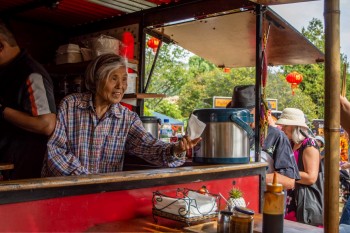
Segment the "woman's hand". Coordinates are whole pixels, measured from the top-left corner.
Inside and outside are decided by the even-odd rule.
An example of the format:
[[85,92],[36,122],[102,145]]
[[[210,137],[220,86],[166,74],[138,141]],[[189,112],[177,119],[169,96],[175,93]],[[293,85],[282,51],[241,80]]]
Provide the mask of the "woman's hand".
[[350,133],[350,123],[349,119],[350,115],[350,102],[344,97],[340,96],[340,120],[341,126],[348,132],[346,133]]
[[174,149],[174,153],[177,154],[179,154],[192,148],[198,144],[202,139],[201,137],[191,140],[189,136],[185,136],[175,145]]
[[341,164],[341,166],[340,166],[342,170],[349,169],[350,167],[350,163],[348,162],[344,162],[346,163]]

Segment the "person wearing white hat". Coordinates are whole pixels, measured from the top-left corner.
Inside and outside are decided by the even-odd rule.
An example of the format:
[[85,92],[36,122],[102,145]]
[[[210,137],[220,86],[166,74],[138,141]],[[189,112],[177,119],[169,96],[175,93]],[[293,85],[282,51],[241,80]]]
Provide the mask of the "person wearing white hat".
[[[288,200],[286,213],[286,219],[297,221],[297,208],[298,204],[296,199],[299,188],[303,186],[303,185],[310,186],[318,182],[319,176],[319,170],[321,159],[318,145],[315,139],[308,136],[308,127],[305,122],[305,118],[304,114],[301,110],[294,108],[285,108],[282,113],[280,119],[277,120],[276,124],[281,125],[283,131],[291,141],[292,146],[298,166],[301,179],[296,181],[296,185],[294,190],[288,192]],[[311,215],[309,224],[316,225],[323,225],[322,209],[319,217],[314,212]],[[323,190],[320,190],[321,195],[323,196]],[[302,221],[298,216],[298,221],[304,222]]]

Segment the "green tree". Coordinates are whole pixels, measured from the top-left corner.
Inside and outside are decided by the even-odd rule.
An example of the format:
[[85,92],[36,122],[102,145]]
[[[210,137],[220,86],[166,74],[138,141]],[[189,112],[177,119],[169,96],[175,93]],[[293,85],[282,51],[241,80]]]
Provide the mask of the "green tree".
[[[232,95],[234,86],[238,85],[253,84],[255,83],[255,72],[253,68],[248,68],[232,69],[230,73],[225,73],[219,68],[213,67],[207,64],[209,62],[204,61],[200,67],[212,67],[211,69],[206,69],[205,72],[201,73],[192,72],[190,81],[182,88],[182,90],[180,94],[179,105],[184,117],[189,116],[191,112],[195,109],[204,108],[212,108],[212,101],[214,96],[226,96],[231,97]],[[195,70],[197,66],[192,67],[190,62],[189,70]]]
[[[162,47],[160,49],[157,61],[152,74],[147,91],[147,93],[159,93],[164,94],[167,96],[171,96],[178,95],[185,84],[188,80],[187,75],[187,62],[184,58],[188,57],[188,52],[176,45],[163,43]],[[146,113],[148,114],[152,111],[156,111],[178,119],[182,118],[181,112],[175,104],[169,102],[164,99],[147,99],[145,102],[145,109],[150,110]],[[148,77],[156,54],[149,48],[146,51],[146,77]]]
[[[324,77],[325,70],[324,63],[319,63],[317,64],[300,65],[288,66],[282,66],[283,74],[286,75],[292,71],[296,71],[303,75],[303,80],[299,86],[303,93],[309,96],[312,100],[316,107],[315,110],[316,118],[324,118],[324,84],[325,86]],[[309,22],[308,28],[302,28],[302,34],[310,40],[320,51],[324,52],[325,42],[325,37],[323,24],[321,20],[314,18]],[[341,54],[341,64],[348,64],[347,57]]]
[[278,99],[278,109],[281,110],[288,107],[296,108],[300,109],[307,115],[308,119],[317,119],[316,109],[317,107],[315,103],[313,103],[312,98],[306,94],[302,92],[299,88],[295,90],[295,95],[292,95],[292,91],[290,86],[285,80],[283,73],[270,73],[269,76],[268,83],[266,89],[268,99],[269,98]]

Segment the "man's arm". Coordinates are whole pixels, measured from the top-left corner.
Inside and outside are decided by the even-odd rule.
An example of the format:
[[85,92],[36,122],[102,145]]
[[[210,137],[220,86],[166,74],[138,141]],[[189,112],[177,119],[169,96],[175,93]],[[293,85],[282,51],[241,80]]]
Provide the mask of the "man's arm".
[[38,116],[30,116],[29,114],[7,107],[6,107],[3,112],[3,116],[6,121],[10,122],[16,126],[25,130],[36,133],[41,134],[47,135],[47,136],[51,135],[53,131],[55,128],[56,118],[56,114],[52,113],[42,115]]
[[[278,183],[279,183],[283,185],[283,189],[290,189],[294,188],[295,183],[295,179],[290,178],[286,176],[282,175],[278,173],[277,172],[277,177]],[[266,174],[266,183],[272,183],[273,179],[274,173],[269,173],[271,174]]]

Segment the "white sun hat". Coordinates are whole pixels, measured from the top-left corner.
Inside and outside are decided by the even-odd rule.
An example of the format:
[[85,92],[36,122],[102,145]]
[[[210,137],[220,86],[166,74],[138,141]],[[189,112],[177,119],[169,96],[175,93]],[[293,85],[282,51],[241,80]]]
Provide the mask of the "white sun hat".
[[306,122],[304,114],[301,110],[294,108],[285,108],[282,112],[281,116],[280,117],[277,121],[276,124],[283,125],[300,126],[308,128],[308,127],[306,124]]

